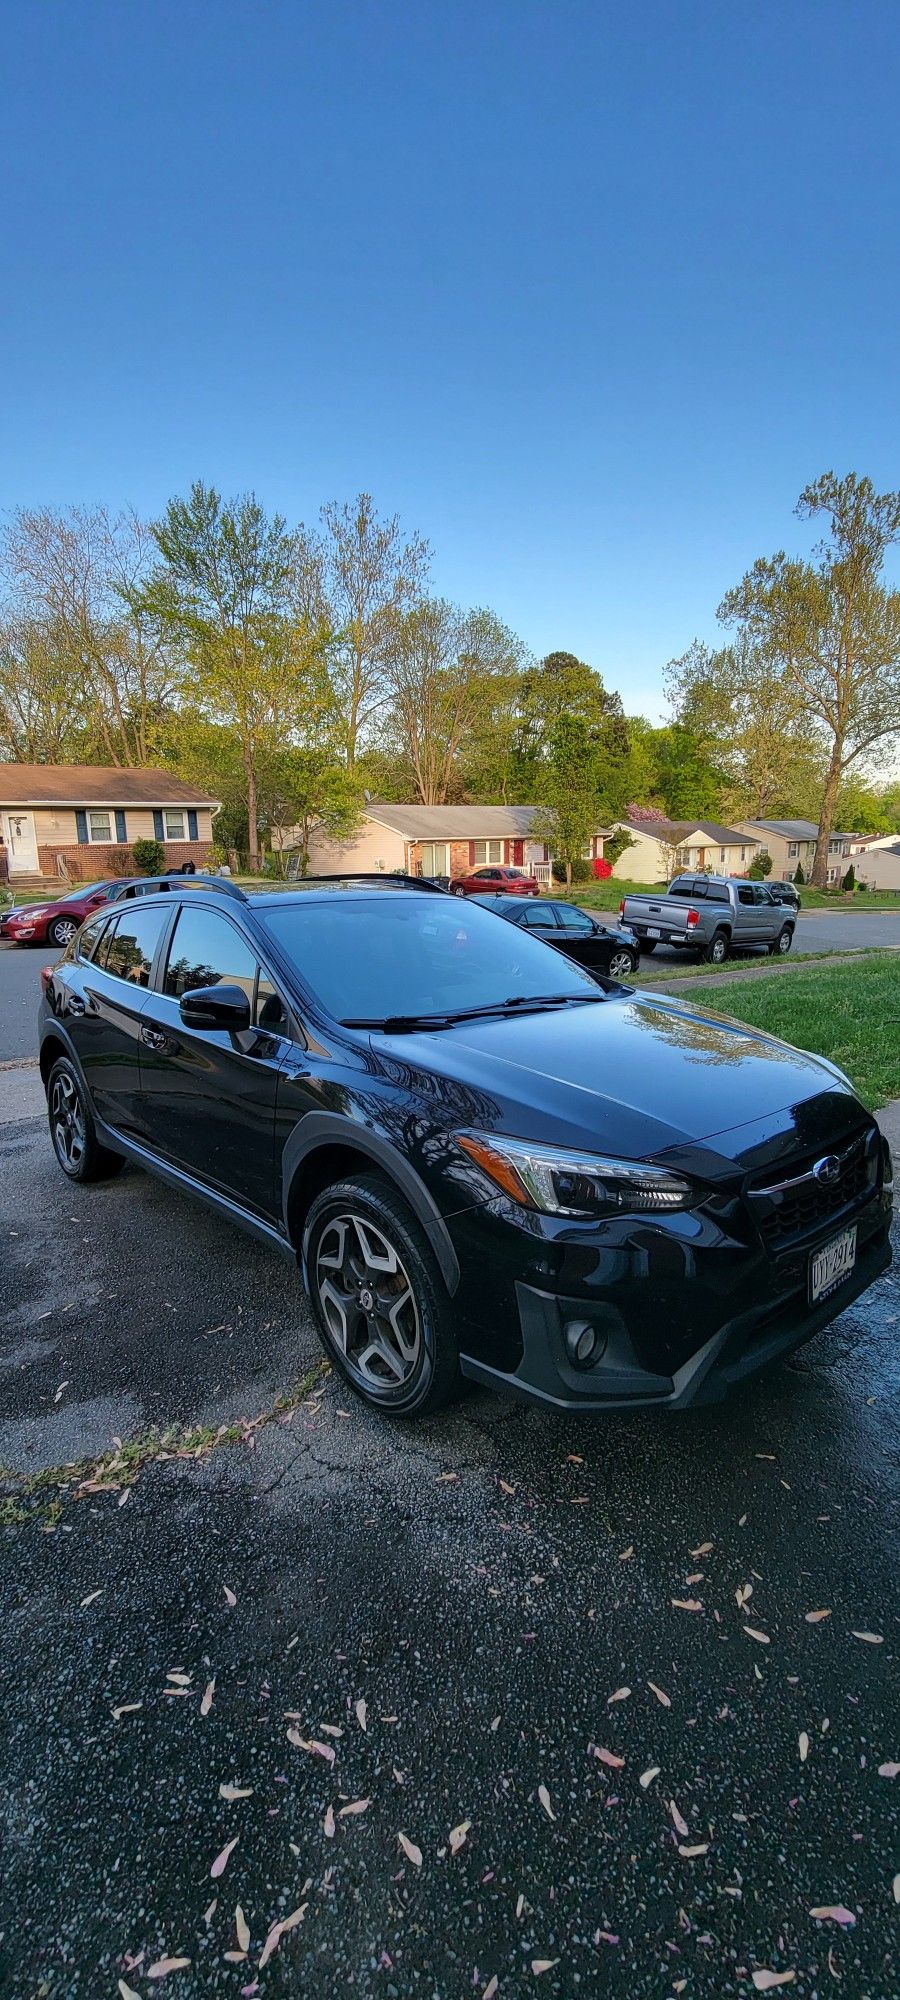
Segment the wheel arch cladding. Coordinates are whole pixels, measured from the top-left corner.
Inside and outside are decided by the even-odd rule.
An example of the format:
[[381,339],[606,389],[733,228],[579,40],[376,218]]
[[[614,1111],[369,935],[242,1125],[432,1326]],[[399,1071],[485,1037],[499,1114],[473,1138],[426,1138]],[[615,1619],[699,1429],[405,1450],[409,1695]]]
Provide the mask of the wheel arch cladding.
[[436,1203],[415,1170],[385,1137],[336,1114],[311,1112],[298,1123],[285,1146],[282,1163],[282,1198],[285,1227],[298,1248],[301,1226],[310,1204],[323,1189],[352,1173],[377,1167],[405,1198],[427,1236],[449,1294],[454,1295],[461,1279],[458,1260],[448,1231]]

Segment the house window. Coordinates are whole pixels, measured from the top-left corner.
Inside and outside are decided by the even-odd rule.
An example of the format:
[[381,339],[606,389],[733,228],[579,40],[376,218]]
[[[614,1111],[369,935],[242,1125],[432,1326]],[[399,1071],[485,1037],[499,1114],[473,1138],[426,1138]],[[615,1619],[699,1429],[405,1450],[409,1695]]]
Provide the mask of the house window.
[[799,842],[795,841],[788,842],[787,852],[790,859],[799,859]]
[[474,857],[475,865],[487,863],[502,863],[502,842],[498,840],[474,841]]
[[448,843],[426,843],[421,844],[418,872],[426,876],[450,876]]
[[89,833],[90,842],[95,844],[108,843],[112,840],[111,818],[109,811],[90,811],[88,815]]
[[726,851],[724,847],[721,847],[719,851],[719,857],[720,863],[724,865],[726,858]]
[[742,865],[745,861],[746,857],[746,847],[741,845],[740,854],[740,858]]
[[165,814],[166,834],[166,840],[182,840],[186,838],[184,828],[184,813],[168,812]]

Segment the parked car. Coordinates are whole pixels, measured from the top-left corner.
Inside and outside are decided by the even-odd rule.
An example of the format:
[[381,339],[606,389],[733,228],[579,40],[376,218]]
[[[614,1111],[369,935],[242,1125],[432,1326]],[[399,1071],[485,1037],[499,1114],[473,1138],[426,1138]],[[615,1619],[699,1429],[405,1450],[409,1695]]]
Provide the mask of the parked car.
[[536,877],[509,866],[481,866],[462,876],[453,878],[450,884],[451,893],[461,896],[489,893],[525,896],[540,896],[540,885]]
[[121,893],[122,881],[106,881],[87,885],[81,885],[67,895],[42,902],[15,906],[0,917],[0,939],[28,945],[41,943],[64,947],[71,941],[80,925],[88,915]]
[[766,884],[770,895],[777,902],[792,909],[798,914],[802,907],[802,900],[793,881],[786,879],[769,879]]
[[384,887],[359,879],[249,894],[222,881],[122,902],[89,918],[57,965],[43,969],[38,1038],[52,1143],[61,1169],[73,1181],[92,1182],[133,1160],[299,1262],[329,1361],[376,1409],[407,1417],[438,1406],[462,1375],[559,1409],[586,1410],[708,1401],[815,1334],[890,1265],[891,1157],[874,1119],[835,1065],[678,1000],[596,985],[584,970],[473,902],[464,909],[424,882]]
[[639,968],[640,954],[634,933],[622,926],[607,927],[587,912],[567,903],[542,899],[537,903],[502,895],[478,896],[478,902],[510,922],[528,931],[529,936],[537,936],[592,973],[606,974],[616,979],[628,979]]
[[653,951],[658,943],[692,950],[712,965],[722,963],[733,949],[747,949],[762,945],[773,955],[784,956],[792,947],[796,917],[794,912],[776,901],[762,882],[700,874],[675,877],[664,895],[630,894],[619,903],[620,919],[633,929],[642,951]]

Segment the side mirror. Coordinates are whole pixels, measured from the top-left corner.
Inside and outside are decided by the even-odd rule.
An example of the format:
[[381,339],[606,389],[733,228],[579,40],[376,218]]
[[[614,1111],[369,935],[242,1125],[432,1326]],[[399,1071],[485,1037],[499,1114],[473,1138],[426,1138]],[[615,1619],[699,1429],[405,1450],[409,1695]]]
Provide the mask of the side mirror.
[[251,1007],[249,998],[242,988],[235,984],[222,983],[188,991],[182,997],[180,1003],[180,1016],[186,1027],[213,1029],[236,1033],[249,1029],[251,1022]]

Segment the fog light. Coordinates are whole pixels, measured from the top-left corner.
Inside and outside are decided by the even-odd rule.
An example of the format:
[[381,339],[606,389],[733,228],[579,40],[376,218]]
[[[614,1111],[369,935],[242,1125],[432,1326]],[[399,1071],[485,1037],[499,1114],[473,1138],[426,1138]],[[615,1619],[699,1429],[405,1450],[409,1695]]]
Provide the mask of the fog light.
[[577,1367],[586,1368],[596,1359],[605,1343],[605,1337],[601,1336],[596,1328],[584,1319],[579,1319],[566,1322],[564,1330],[565,1341],[570,1361]]

